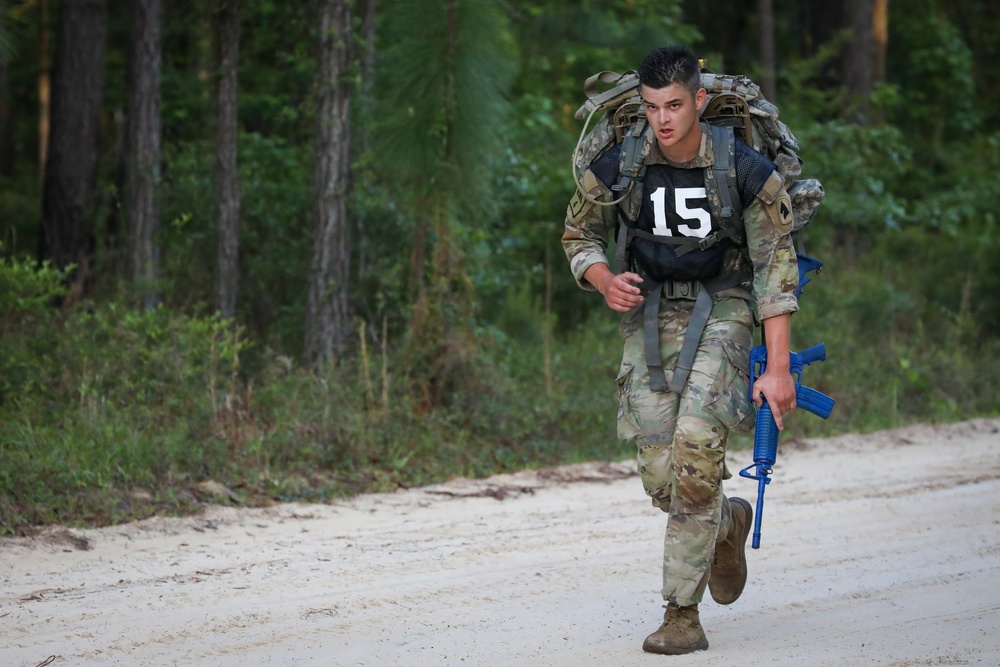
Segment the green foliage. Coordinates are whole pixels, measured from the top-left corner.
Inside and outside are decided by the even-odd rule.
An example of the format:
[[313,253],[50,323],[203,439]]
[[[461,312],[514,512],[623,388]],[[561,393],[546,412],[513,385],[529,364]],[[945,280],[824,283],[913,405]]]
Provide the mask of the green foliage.
[[[3,313],[5,323],[15,316],[37,316],[42,314],[53,301],[65,293],[64,281],[74,267],[71,266],[64,270],[58,270],[46,262],[39,266],[33,261],[16,257],[6,258],[0,255],[0,313]],[[0,243],[0,251],[4,247]]]
[[215,317],[189,318],[161,308],[140,313],[116,303],[69,311],[62,319],[50,316],[42,327],[21,312],[3,338],[14,373],[6,373],[0,401],[0,467],[4,472],[0,496],[9,500],[0,508],[0,530],[27,523],[80,519],[81,515],[114,513],[114,506],[132,491],[226,473],[225,442],[217,435],[222,417],[238,397],[234,390],[240,353],[247,347],[239,329]]
[[988,134],[984,132],[967,142],[963,141],[943,153],[938,163],[937,172],[931,180],[926,170],[912,169],[907,176],[925,187],[918,191],[911,185],[908,189],[914,202],[909,220],[914,224],[925,225],[938,229],[949,236],[964,235],[970,243],[993,240],[997,233],[997,203],[1000,199],[1000,181],[996,178],[1000,165],[1000,130]]
[[0,342],[14,336],[22,339],[20,344],[6,345],[3,353],[0,357],[0,405],[14,391],[35,381],[36,355],[45,353],[47,338],[51,336],[52,325],[57,318],[50,312],[51,304],[66,293],[64,282],[67,274],[73,267],[67,267],[66,271],[60,271],[47,264],[39,266],[34,262],[16,257],[0,258]]
[[[439,481],[455,475],[475,476],[573,460],[620,457],[621,447],[613,438],[611,392],[579,391],[591,385],[593,365],[566,364],[567,355],[600,358],[607,368],[611,329],[605,320],[600,335],[583,337],[583,352],[560,348],[551,364],[558,371],[548,385],[539,370],[544,352],[537,338],[524,337],[521,349],[496,346],[485,340],[472,347],[456,367],[466,375],[451,376],[452,388],[443,404],[430,411],[405,374],[395,372],[407,363],[387,348],[370,356],[365,345],[358,360],[312,373],[297,368],[289,358],[264,350],[249,374],[240,362],[250,352],[240,330],[218,318],[183,317],[162,308],[141,313],[111,302],[99,307],[69,311],[55,326],[24,338],[25,318],[0,341],[34,362],[19,385],[6,387],[0,403],[0,532],[20,532],[37,524],[122,521],[160,511],[188,511],[202,501],[252,503],[308,498],[316,499]],[[221,495],[204,491],[209,480],[229,490]]]
[[398,185],[413,201],[422,202],[432,198],[436,206],[457,206],[457,210],[480,216],[489,216],[490,182],[488,175],[502,142],[500,132],[507,113],[506,95],[513,73],[511,36],[501,6],[482,0],[458,3],[416,3],[398,0],[387,3],[381,54],[385,61],[377,87],[381,110],[376,135],[376,153],[385,178]]
[[828,424],[809,417],[795,417],[795,430],[807,434],[870,430],[897,426],[918,421],[948,421],[993,414],[1000,410],[1000,401],[990,386],[1000,370],[1000,347],[984,326],[992,326],[997,314],[997,300],[989,291],[995,286],[997,242],[977,243],[943,235],[932,229],[915,227],[887,234],[861,257],[849,257],[842,251],[823,258],[827,263],[820,275],[809,284],[801,301],[801,310],[793,317],[794,349],[826,342],[828,360],[807,370],[807,384],[837,398],[838,404]]
[[[238,161],[241,186],[240,282],[237,307],[239,320],[250,323],[256,338],[293,353],[300,347],[312,216],[312,147],[289,145],[281,137],[241,132]],[[207,142],[174,143],[164,156],[164,188],[160,210],[165,222],[160,239],[162,254],[161,273],[169,303],[189,312],[211,302],[217,239],[213,182],[214,147]]]
[[172,143],[167,145],[163,157],[163,188],[159,204],[162,223],[160,236],[161,256],[160,276],[167,303],[189,310],[199,305],[211,302],[212,281],[216,242],[215,225],[215,203],[212,179],[214,148],[206,141]]
[[8,26],[12,19],[16,20],[17,12],[15,8],[12,8],[10,2],[0,2],[0,65],[6,66],[13,58],[16,52],[16,48],[10,30]]
[[313,55],[318,39],[315,24],[315,3],[271,0],[244,0],[241,4],[241,54],[239,72],[239,98],[241,123],[246,132],[275,138],[288,145],[310,145],[315,127],[312,94],[316,65]]
[[890,24],[890,40],[895,46],[889,51],[890,67],[889,82],[899,88],[898,100],[890,109],[890,121],[920,140],[921,153],[933,155],[941,150],[941,142],[946,138],[958,139],[970,136],[979,126],[980,110],[977,105],[974,59],[973,54],[962,38],[957,27],[949,20],[937,0],[919,0],[907,5],[904,11],[893,11]]
[[699,38],[699,32],[684,20],[680,0],[658,1],[641,0],[625,3],[590,2],[582,3],[563,0],[549,0],[545,2],[519,2],[514,17],[520,36],[521,72],[516,90],[521,94],[539,94],[556,101],[560,125],[572,134],[580,129],[571,116],[582,102],[583,83],[588,76],[603,70],[624,71],[637,68],[643,57],[652,49],[667,43],[691,44]]
[[39,179],[37,173],[16,173],[8,177],[0,176],[0,237],[3,241],[3,247],[0,251],[4,254],[21,253],[32,253],[37,246],[41,232],[39,223],[41,203]]
[[843,100],[844,91],[839,87],[816,86],[813,82],[829,77],[841,49],[848,43],[849,32],[841,31],[828,42],[820,46],[813,56],[806,58],[796,58],[795,67],[783,70],[778,78],[778,103],[781,119],[798,135],[799,129],[831,119],[838,119],[846,115]]
[[309,250],[314,212],[312,193],[312,146],[289,144],[278,136],[246,133],[240,135],[240,179],[242,191],[240,273],[238,319],[252,324],[254,337],[291,354],[298,354],[304,335],[303,314],[305,305]]
[[800,128],[798,135],[805,164],[804,176],[819,176],[827,194],[806,236],[811,240],[828,236],[828,231],[846,227],[863,233],[868,238],[885,230],[898,227],[906,212],[906,202],[898,196],[898,186],[913,167],[910,151],[902,134],[893,126],[861,126],[838,120],[809,124]]

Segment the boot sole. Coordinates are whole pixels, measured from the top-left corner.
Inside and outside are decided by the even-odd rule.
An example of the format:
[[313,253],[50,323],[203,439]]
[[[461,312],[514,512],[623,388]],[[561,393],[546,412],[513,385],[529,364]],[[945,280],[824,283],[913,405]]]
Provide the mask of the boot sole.
[[706,637],[693,646],[686,648],[663,647],[644,642],[642,649],[645,652],[664,655],[682,655],[692,653],[701,650],[706,650],[710,646]]

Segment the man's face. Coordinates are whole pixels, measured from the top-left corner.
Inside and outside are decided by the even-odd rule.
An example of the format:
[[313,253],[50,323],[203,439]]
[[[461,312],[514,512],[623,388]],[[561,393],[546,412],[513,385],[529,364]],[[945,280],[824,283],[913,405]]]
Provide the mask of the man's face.
[[664,88],[654,89],[644,85],[639,88],[648,121],[655,134],[661,150],[666,158],[674,162],[682,163],[693,159],[699,151],[701,140],[701,132],[699,126],[700,112],[705,103],[706,91],[700,88],[694,96],[683,87],[676,83]]

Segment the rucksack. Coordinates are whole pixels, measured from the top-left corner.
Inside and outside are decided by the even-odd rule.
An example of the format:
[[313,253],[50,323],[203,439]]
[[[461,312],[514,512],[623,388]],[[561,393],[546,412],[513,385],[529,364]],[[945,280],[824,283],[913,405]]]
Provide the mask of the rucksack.
[[[799,144],[790,130],[779,118],[779,109],[764,98],[758,85],[745,76],[714,73],[702,68],[702,84],[709,96],[700,118],[712,125],[726,126],[734,128],[735,136],[774,162],[792,202],[794,222],[793,233],[797,233],[810,222],[825,193],[820,182],[815,179],[801,179],[802,161],[799,156]],[[591,199],[581,186],[579,175],[607,150],[623,142],[623,166],[618,185],[612,188],[621,194],[611,202],[593,201],[599,206],[615,205],[625,199],[640,166],[634,149],[645,127],[644,111],[639,94],[639,78],[635,70],[622,74],[604,71],[587,78],[584,87],[586,101],[576,112],[575,117],[585,122],[573,154],[572,169],[576,187],[584,197]],[[588,131],[594,116],[604,112],[595,126]],[[600,83],[610,86],[602,91],[597,90]]]

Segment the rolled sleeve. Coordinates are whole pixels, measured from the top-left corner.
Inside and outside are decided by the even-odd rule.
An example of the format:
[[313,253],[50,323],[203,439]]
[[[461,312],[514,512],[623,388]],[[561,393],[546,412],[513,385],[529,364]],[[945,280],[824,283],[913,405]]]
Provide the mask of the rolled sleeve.
[[747,237],[747,247],[753,267],[753,289],[757,319],[761,321],[776,316],[797,311],[798,262],[790,234],[790,225],[783,224],[779,212],[772,208],[780,206],[781,198],[770,198],[769,203],[758,197],[744,213],[744,220]]
[[561,242],[575,280],[581,288],[590,291],[597,289],[582,277],[588,268],[598,263],[609,264],[606,254],[608,243],[608,236],[615,222],[616,216],[614,207],[597,205],[592,201],[604,199],[609,191],[603,183],[588,170],[584,174],[581,180],[589,198],[583,195],[579,190],[575,193],[568,206]]
[[778,294],[770,297],[764,300],[759,300],[757,304],[757,316],[760,321],[780,315],[797,312],[798,308],[797,300],[794,294]]

